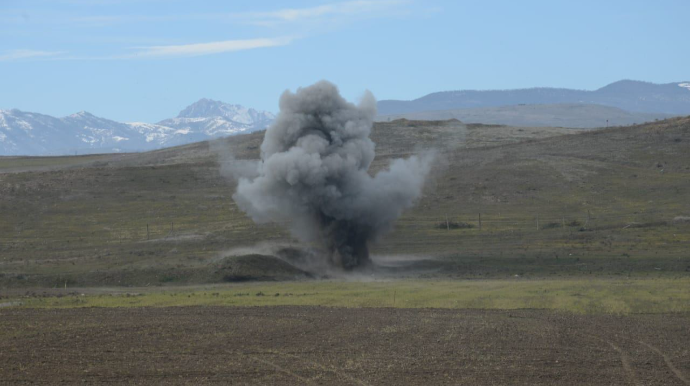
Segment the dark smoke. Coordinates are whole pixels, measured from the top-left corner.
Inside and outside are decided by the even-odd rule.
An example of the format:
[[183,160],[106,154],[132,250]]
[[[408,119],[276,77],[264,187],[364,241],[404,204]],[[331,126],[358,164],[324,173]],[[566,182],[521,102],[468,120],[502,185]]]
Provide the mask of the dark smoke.
[[388,169],[370,177],[368,170],[375,156],[375,146],[369,137],[376,112],[376,102],[372,94],[367,91],[358,106],[348,102],[340,96],[336,86],[325,80],[311,86],[298,89],[296,93],[284,92],[280,99],[280,112],[275,121],[267,130],[261,148],[261,160],[256,177],[240,178],[234,198],[240,208],[250,215],[256,222],[284,222],[289,224],[294,234],[305,241],[318,243],[327,250],[329,259],[335,265],[348,270],[369,263],[368,243],[390,228],[404,210],[411,207],[419,196],[430,168],[430,157],[413,157],[394,160]]

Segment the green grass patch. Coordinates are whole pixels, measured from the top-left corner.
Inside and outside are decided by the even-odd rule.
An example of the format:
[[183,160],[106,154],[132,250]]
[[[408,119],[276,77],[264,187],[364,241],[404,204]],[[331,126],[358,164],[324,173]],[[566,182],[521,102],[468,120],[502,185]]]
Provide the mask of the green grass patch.
[[288,306],[387,307],[411,308],[496,309],[542,309],[566,311],[583,314],[620,314],[690,312],[690,279],[590,280],[487,280],[453,281],[423,280],[356,282],[333,281],[270,283],[251,283],[154,289],[132,289],[127,293],[93,293],[83,295],[78,292],[68,296],[20,299],[22,307],[37,308],[108,307],[159,307],[182,306]]

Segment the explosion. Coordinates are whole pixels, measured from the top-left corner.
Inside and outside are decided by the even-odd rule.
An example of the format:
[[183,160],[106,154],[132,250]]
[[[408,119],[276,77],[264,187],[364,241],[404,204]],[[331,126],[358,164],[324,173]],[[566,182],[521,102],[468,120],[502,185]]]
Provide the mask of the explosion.
[[393,223],[405,209],[412,207],[420,195],[431,164],[431,157],[413,157],[393,160],[388,169],[379,172],[373,177],[367,172],[375,156],[375,145],[369,137],[376,113],[376,100],[370,92],[366,92],[358,106],[348,102],[339,94],[336,86],[325,80],[311,86],[299,89],[294,93],[287,91],[280,97],[280,112],[272,125],[267,129],[261,148],[261,160],[252,176],[240,178],[233,199],[257,223],[276,222],[288,224],[293,234],[305,242],[317,242],[326,252],[327,258],[333,265],[347,270],[367,265],[370,261],[368,247],[370,242],[392,228]]

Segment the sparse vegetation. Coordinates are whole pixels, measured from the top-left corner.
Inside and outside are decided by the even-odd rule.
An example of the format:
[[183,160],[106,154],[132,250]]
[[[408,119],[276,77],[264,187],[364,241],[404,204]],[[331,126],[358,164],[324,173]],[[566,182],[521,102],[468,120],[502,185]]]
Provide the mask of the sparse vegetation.
[[[681,341],[678,326],[687,324],[690,269],[688,250],[690,223],[684,220],[690,196],[689,141],[672,141],[688,135],[689,118],[644,125],[526,141],[531,130],[502,132],[503,127],[468,127],[464,134],[456,123],[382,123],[373,130],[378,151],[373,170],[383,168],[391,160],[426,146],[440,149],[439,156],[447,166],[435,169],[423,199],[395,224],[395,229],[372,246],[373,257],[381,257],[382,267],[367,277],[400,280],[360,282],[314,280],[288,264],[282,266],[274,257],[227,253],[235,248],[292,241],[290,236],[280,225],[256,225],[236,208],[232,200],[233,183],[222,177],[218,157],[205,142],[151,153],[108,156],[53,165],[47,160],[15,161],[0,174],[0,341],[14,348],[6,364],[23,370],[37,356],[55,355],[55,351],[36,351],[34,347],[92,347],[111,339],[125,344],[135,335],[138,344],[148,338],[151,352],[162,349],[161,322],[178,351],[187,355],[181,344],[191,331],[210,331],[198,322],[211,320],[208,313],[226,315],[216,320],[235,321],[246,312],[267,315],[271,323],[242,323],[238,330],[222,330],[194,341],[196,355],[219,341],[224,351],[246,336],[248,328],[259,328],[273,348],[278,336],[312,345],[301,333],[312,327],[313,314],[338,315],[337,321],[369,312],[355,328],[367,338],[358,353],[389,346],[394,339],[374,343],[372,337],[402,336],[394,341],[407,345],[410,336],[420,336],[419,348],[437,341],[458,343],[458,336],[444,338],[462,319],[475,314],[485,335],[480,347],[513,339],[523,348],[526,334],[532,339],[550,331],[555,317],[580,328],[565,340],[559,331],[557,342],[583,344],[580,351],[589,353],[595,341],[600,353],[614,352],[613,364],[621,358],[605,341],[583,339],[588,322],[598,331],[618,331],[634,321],[656,317],[653,324],[640,322],[651,335],[671,344]],[[238,159],[257,157],[260,133],[218,141],[213,147],[229,148]],[[412,335],[390,321],[392,312],[409,312],[405,317],[446,312],[453,317],[436,326],[427,316],[418,320]],[[413,364],[426,357],[425,369],[447,355],[448,346],[439,343],[438,351],[414,357]],[[136,320],[137,315],[146,315],[146,327],[130,329],[112,328],[113,323]],[[103,374],[111,374],[112,352],[92,349],[94,362],[109,363]],[[40,335],[26,321],[55,320],[58,312],[60,325],[42,322]],[[84,320],[98,316],[98,329],[89,336]],[[351,351],[338,350],[337,364],[351,360]],[[287,249],[280,257],[293,263],[299,251]],[[504,330],[486,329],[487,323],[505,323]],[[428,325],[432,340],[418,332]],[[669,372],[658,372],[653,379],[665,379]],[[660,332],[661,321],[675,327]],[[54,344],[59,335],[71,345]],[[342,328],[334,322],[323,331]],[[235,332],[230,344],[221,338]],[[292,325],[300,334],[285,332]],[[54,368],[69,369],[62,361]],[[555,347],[551,339],[542,346]],[[151,359],[158,369],[163,362]],[[69,332],[64,324],[73,319]]]
[[[490,143],[483,140],[496,135],[483,126],[463,128],[454,122],[378,123],[372,135],[378,148],[373,170],[383,168],[391,157],[398,157],[427,146],[443,150],[439,157],[456,168],[437,168],[423,200],[395,224],[395,230],[371,247],[373,255],[418,254],[442,258],[433,275],[439,278],[503,278],[521,272],[534,278],[579,277],[685,277],[687,273],[687,221],[673,219],[686,212],[690,192],[687,141],[676,142],[671,139],[688,136],[689,119],[681,118],[628,128],[618,128],[517,143],[515,138]],[[0,256],[2,288],[43,287],[85,286],[182,285],[223,281],[209,269],[226,250],[267,241],[276,242],[291,241],[290,235],[279,225],[256,225],[235,207],[232,199],[233,183],[221,176],[217,156],[206,142],[148,153],[78,157],[80,166],[50,166],[51,158],[12,158],[12,166],[25,161],[29,171],[0,173]],[[239,159],[257,157],[261,133],[220,140],[212,147],[228,149]],[[664,174],[658,172],[657,160],[664,160]],[[71,157],[62,157],[61,165],[72,164]]]

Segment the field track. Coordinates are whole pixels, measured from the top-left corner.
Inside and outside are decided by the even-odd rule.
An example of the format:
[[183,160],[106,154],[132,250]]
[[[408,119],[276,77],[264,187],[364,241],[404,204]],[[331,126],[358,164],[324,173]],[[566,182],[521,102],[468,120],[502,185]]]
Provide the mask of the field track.
[[690,385],[690,314],[613,316],[609,315],[579,315],[538,310],[498,311],[468,310],[307,307],[280,307],[176,307],[160,308],[0,309],[0,384],[114,383],[119,384],[308,384],[379,385],[384,384],[551,385],[580,384],[605,385]]

